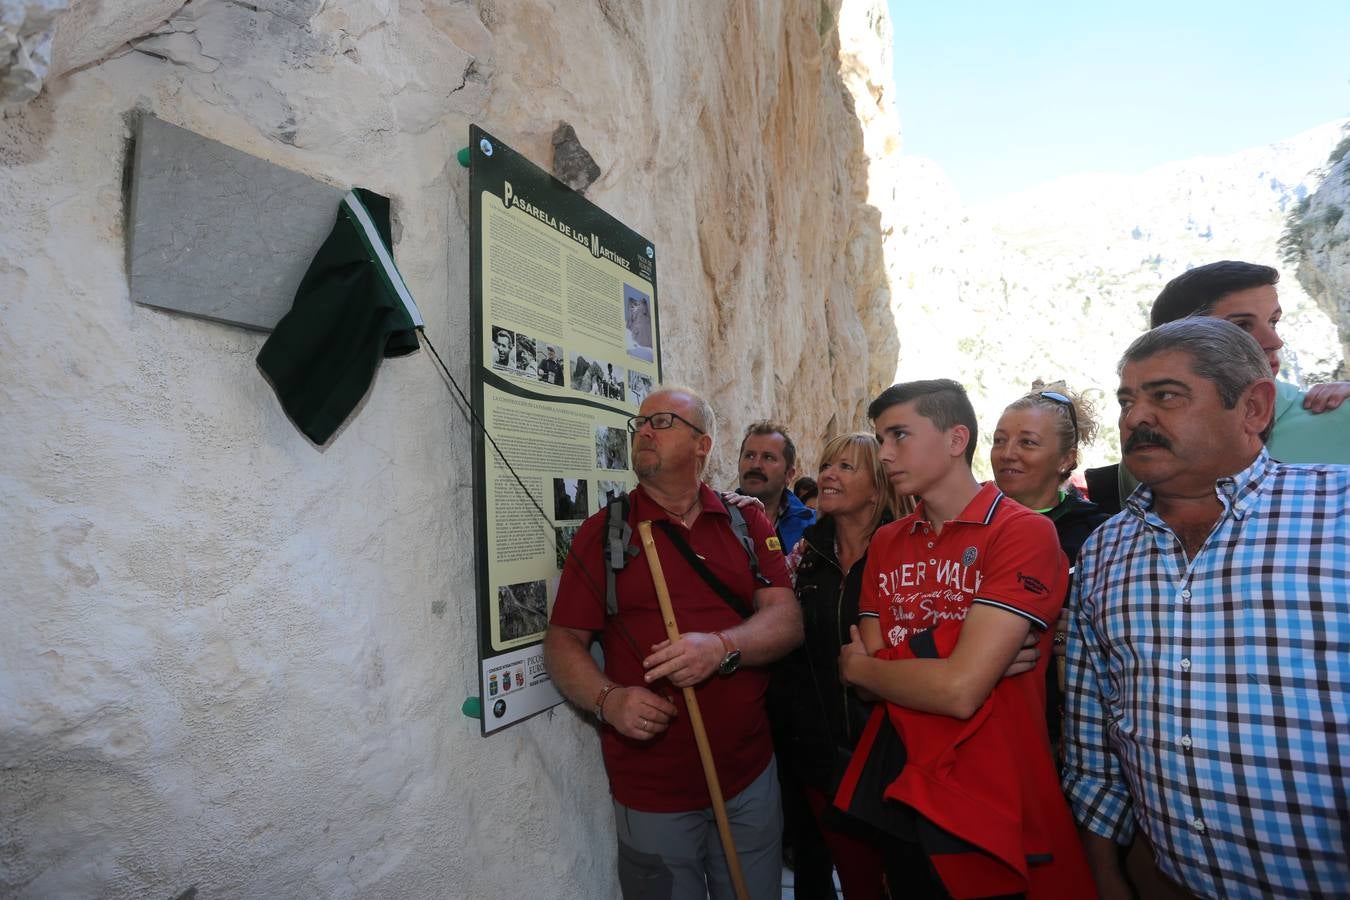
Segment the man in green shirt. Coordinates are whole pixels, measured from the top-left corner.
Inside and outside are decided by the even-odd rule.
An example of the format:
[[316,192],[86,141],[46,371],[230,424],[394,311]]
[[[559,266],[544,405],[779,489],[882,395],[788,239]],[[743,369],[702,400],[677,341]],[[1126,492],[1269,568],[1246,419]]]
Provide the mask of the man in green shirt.
[[[1194,268],[1170,281],[1152,304],[1150,328],[1193,315],[1200,315],[1226,319],[1251,334],[1267,355],[1274,377],[1280,370],[1279,350],[1284,346],[1276,330],[1282,313],[1277,294],[1278,271],[1272,267],[1237,261],[1221,261]],[[1317,385],[1305,392],[1294,385],[1276,380],[1277,392],[1273,429],[1266,448],[1280,462],[1350,464],[1350,405],[1344,402],[1350,395],[1350,382],[1334,382]]]
[[[1276,287],[1280,274],[1274,267],[1228,260],[1196,267],[1171,280],[1154,301],[1150,314],[1150,328],[1195,315],[1224,318],[1251,334],[1265,352],[1274,376],[1280,369],[1279,351],[1284,345],[1276,330],[1282,313]],[[1279,462],[1350,464],[1350,391],[1350,382],[1341,381],[1315,385],[1306,391],[1277,379],[1273,425],[1266,449]],[[1117,512],[1138,483],[1124,465],[1119,464],[1086,471],[1090,498],[1107,512]]]

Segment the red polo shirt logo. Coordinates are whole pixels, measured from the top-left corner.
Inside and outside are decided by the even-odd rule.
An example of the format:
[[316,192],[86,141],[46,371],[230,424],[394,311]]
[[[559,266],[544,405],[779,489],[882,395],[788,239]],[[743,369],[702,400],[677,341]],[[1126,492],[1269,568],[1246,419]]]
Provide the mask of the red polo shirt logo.
[[946,523],[938,535],[923,517],[923,509],[877,532],[871,546],[859,612],[879,616],[881,631],[890,646],[898,646],[914,634],[949,621],[963,621],[972,603],[986,603],[1029,618],[1038,627],[1045,630],[1064,594],[1066,573],[1059,555],[1044,552],[1047,544],[1059,549],[1052,523],[1007,499],[992,483],[985,485],[956,519]]

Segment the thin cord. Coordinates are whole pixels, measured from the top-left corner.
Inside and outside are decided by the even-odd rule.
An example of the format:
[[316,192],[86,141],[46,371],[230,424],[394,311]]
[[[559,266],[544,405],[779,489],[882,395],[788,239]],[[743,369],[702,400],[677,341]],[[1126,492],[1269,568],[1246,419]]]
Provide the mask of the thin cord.
[[[451,373],[427,335],[423,326],[418,331],[467,411],[472,424],[478,427],[518,485],[525,494],[545,525],[549,526],[546,532],[546,537],[552,544],[556,557],[557,549],[556,537],[552,533],[552,521],[518,474],[496,442],[477,413],[472,404]],[[575,569],[580,572],[589,584],[595,597],[602,597],[602,592],[586,570],[585,566],[573,555],[573,547],[569,544],[567,557],[576,559]]]
[[[471,422],[478,426],[514,479],[546,524],[552,523],[550,519],[507,459],[451,373],[427,335],[424,327],[418,330],[442,371],[467,410]],[[590,575],[585,566],[574,553],[574,546],[569,546],[567,556],[575,562],[574,569],[582,575],[597,599],[603,596],[599,586]],[[634,637],[615,615],[608,620],[615,625],[636,659],[640,662],[644,657]],[[666,699],[673,701],[673,689],[667,684],[665,692]],[[555,537],[549,533],[548,538],[553,544],[556,556],[557,546]],[[656,685],[646,685],[649,689],[658,690]]]
[[[543,522],[551,526],[552,521],[526,486],[490,433],[426,334],[424,327],[419,327],[418,331],[467,411],[471,422],[479,428],[519,486],[539,514]],[[569,544],[567,557],[575,562],[574,569],[582,575],[597,600],[603,593],[584,565],[574,553],[574,546]],[[633,636],[616,615],[608,617],[608,621],[617,627],[633,655],[640,663],[644,656]],[[673,702],[674,690],[664,678],[665,686],[663,693],[667,700]],[[546,535],[552,541],[556,557],[557,547],[556,538],[551,534]],[[649,690],[662,690],[656,684],[646,685]]]

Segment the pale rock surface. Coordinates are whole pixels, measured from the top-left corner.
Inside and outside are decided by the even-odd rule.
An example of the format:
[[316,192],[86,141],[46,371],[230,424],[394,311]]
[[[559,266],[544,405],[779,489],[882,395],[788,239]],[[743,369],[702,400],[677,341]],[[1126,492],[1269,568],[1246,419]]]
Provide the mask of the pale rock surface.
[[28,101],[37,96],[49,71],[51,60],[51,47],[58,15],[66,10],[69,0],[0,0],[0,112]]
[[[858,234],[848,245],[849,253],[857,255],[855,266],[859,276],[851,286],[853,301],[870,344],[877,349],[869,358],[868,382],[882,386],[892,384],[903,331],[898,325],[893,304],[897,273],[905,260],[895,233],[905,211],[899,187],[907,174],[902,163],[899,118],[895,103],[896,91],[893,76],[891,23],[884,4],[872,3],[840,22],[841,70],[863,132],[866,194],[870,227],[881,234],[880,246],[866,232]],[[844,413],[827,428],[831,434],[856,429],[872,431],[864,413],[871,396],[863,396],[851,419]],[[850,386],[838,384],[836,390],[845,397]],[[819,462],[812,453],[806,458],[813,465]]]
[[1297,277],[1306,291],[1336,325],[1341,349],[1341,366],[1334,374],[1337,379],[1350,379],[1350,296],[1350,217],[1345,216],[1350,210],[1350,151],[1350,130],[1346,130],[1334,151],[1318,187],[1296,211],[1291,220],[1291,229],[1297,228]]
[[1334,323],[1306,294],[1278,249],[1286,215],[1316,186],[1320,167],[1340,133],[1340,123],[1331,123],[1278,143],[1227,156],[1170,163],[1135,175],[1093,175],[1062,179],[981,207],[966,207],[932,162],[903,158],[909,174],[899,180],[901,219],[895,256],[905,261],[900,276],[891,281],[903,348],[898,378],[955,377],[969,388],[983,432],[976,462],[987,476],[987,441],[1003,408],[1031,386],[1032,379],[1066,379],[1071,388],[1091,390],[1106,420],[1102,439],[1083,456],[1090,466],[1118,459],[1115,363],[1129,342],[1147,328],[1147,311],[1163,284],[1190,267],[1226,258],[1273,264],[1283,272],[1279,287],[1284,316],[1280,332],[1286,343],[1284,377],[1300,382],[1325,379],[1337,370],[1343,358]]
[[110,2],[106,0],[71,0],[69,13],[59,20],[52,51],[53,77],[130,50],[127,42],[153,32],[189,0],[132,0],[128,2]]
[[195,885],[200,897],[609,897],[617,894],[608,792],[593,726],[566,706],[484,741],[458,705],[477,688],[469,429],[427,354],[387,362],[357,417],[321,452],[291,426],[254,365],[261,335],[137,306],[127,296],[123,173],[136,109],[337,186],[363,185],[393,197],[396,254],[441,353],[463,384],[468,378],[467,174],[453,159],[475,121],[548,168],[553,130],[567,120],[603,172],[587,196],[656,242],[668,376],[705,389],[719,408],[724,435],[714,477],[725,484],[742,424],[769,413],[789,417],[810,452],[830,423],[848,427],[894,366],[896,344],[861,124],[879,99],[849,89],[888,82],[857,46],[882,30],[882,3],[791,0],[714,7],[649,0],[581,5],[550,0],[286,0],[78,1],[56,28],[53,77],[39,96],[0,122],[0,510],[0,615],[0,894],[9,897],[173,897]]

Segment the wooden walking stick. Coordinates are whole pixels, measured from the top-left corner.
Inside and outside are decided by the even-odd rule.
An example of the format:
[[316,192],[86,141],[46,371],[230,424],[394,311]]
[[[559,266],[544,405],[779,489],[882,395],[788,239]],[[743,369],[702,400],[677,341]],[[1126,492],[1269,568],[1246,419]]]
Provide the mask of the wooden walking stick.
[[[700,709],[692,686],[686,686],[682,690],[712,803],[716,822],[733,884],[738,900],[748,900],[749,896],[734,843],[715,765]],[[680,638],[667,585],[653,539],[650,521],[641,521],[638,527],[645,554],[651,571],[667,635],[672,644]]]

